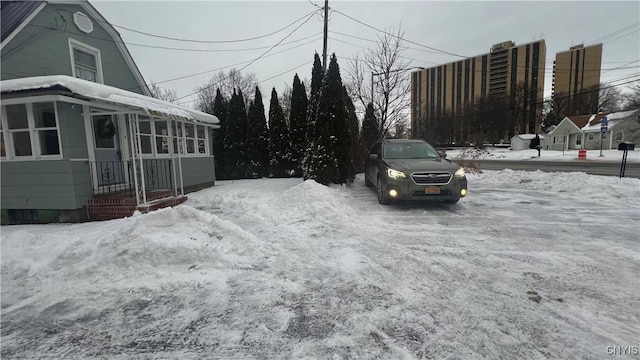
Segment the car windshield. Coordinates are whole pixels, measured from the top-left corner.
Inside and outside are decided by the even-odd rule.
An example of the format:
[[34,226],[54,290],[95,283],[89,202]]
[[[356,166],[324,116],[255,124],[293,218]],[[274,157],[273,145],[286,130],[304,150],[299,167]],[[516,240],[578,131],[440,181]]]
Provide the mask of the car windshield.
[[387,144],[384,147],[383,157],[386,159],[411,159],[434,158],[440,157],[439,153],[431,146],[425,143],[415,142],[417,143],[409,143]]

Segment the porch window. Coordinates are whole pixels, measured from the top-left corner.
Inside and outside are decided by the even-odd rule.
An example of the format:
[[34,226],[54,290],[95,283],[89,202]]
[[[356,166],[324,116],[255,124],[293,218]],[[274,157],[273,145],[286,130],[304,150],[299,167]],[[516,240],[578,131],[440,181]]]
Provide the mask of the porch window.
[[184,124],[185,128],[185,140],[187,152],[187,154],[194,154],[196,149],[195,144],[196,136],[195,129],[195,125],[193,124]]
[[615,140],[618,141],[622,141],[623,139],[623,133],[621,132],[617,132],[616,135]]
[[206,148],[206,129],[204,126],[198,125],[197,128],[197,147],[198,153],[203,155],[207,153]]
[[47,157],[51,156],[58,157],[61,155],[61,151],[58,125],[56,115],[56,108],[54,102],[41,102],[37,103],[8,105],[3,107],[3,121],[0,128],[2,133],[0,137],[1,157],[20,158]]
[[100,83],[103,83],[101,64],[100,51],[97,49],[72,39],[69,39],[71,54],[72,68],[74,77],[89,81]]
[[168,126],[167,121],[161,120],[154,121],[155,129],[155,134],[156,154],[169,154],[169,139]]
[[9,105],[6,107],[7,125],[13,146],[13,153],[15,157],[32,156],[32,151],[31,138],[29,128],[29,124],[26,104],[19,104],[17,105]]
[[4,141],[5,132],[3,127],[2,126],[2,122],[0,122],[0,158],[6,158],[5,139]]
[[152,138],[153,138],[152,134],[151,121],[149,120],[142,121],[142,119],[139,123],[139,128],[141,148],[141,152],[144,154],[153,154]]

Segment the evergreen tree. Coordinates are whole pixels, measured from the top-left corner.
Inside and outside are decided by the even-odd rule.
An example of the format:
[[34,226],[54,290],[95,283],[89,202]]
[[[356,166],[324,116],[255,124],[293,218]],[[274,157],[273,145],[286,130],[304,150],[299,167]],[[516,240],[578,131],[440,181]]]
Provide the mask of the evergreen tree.
[[214,115],[219,119],[220,128],[213,131],[213,151],[215,158],[215,170],[217,179],[228,179],[227,175],[225,172],[225,162],[224,147],[227,124],[226,120],[228,103],[221,93],[220,89],[217,89],[217,91],[213,106],[212,113]]
[[234,92],[228,106],[227,119],[227,130],[225,138],[225,146],[224,150],[225,156],[225,173],[232,179],[244,178],[246,174],[246,133],[247,123],[245,106],[243,96],[241,92]]
[[255,96],[254,100],[250,104],[248,112],[247,139],[247,176],[251,178],[257,178],[270,175],[269,174],[268,132],[261,92],[257,86],[256,86]]
[[351,151],[354,167],[356,173],[364,171],[364,163],[362,158],[361,160],[361,153],[360,148],[361,148],[360,139],[360,127],[354,103],[349,95],[345,86],[343,86],[343,94],[347,108],[348,119],[350,132],[351,144]]
[[292,146],[295,176],[302,176],[302,164],[306,148],[307,148],[306,136],[307,126],[307,113],[308,101],[304,84],[302,84],[297,74],[295,74],[292,90],[291,101],[291,109],[289,118],[290,124],[291,142]]
[[283,111],[280,105],[276,90],[273,88],[271,96],[269,115],[269,146],[270,172],[273,177],[283,177],[290,176],[293,165],[292,160],[293,155],[291,145],[289,131]]
[[315,53],[314,58],[314,62],[312,70],[312,76],[310,88],[310,94],[308,103],[307,116],[306,146],[303,162],[303,174],[305,179],[315,178],[315,175],[308,174],[312,161],[312,155],[318,148],[319,144],[317,143],[319,136],[316,123],[318,106],[318,100],[324,74],[318,53]]
[[360,150],[362,162],[360,165],[363,167],[370,150],[374,143],[380,139],[380,132],[377,117],[376,119],[375,110],[373,104],[369,103],[367,106],[364,119],[363,120],[360,141]]
[[349,116],[345,102],[344,91],[336,56],[333,54],[329,64],[327,73],[323,81],[319,97],[317,122],[322,122],[328,125],[333,147],[333,152],[337,162],[338,168],[338,176],[333,181],[340,184],[352,182],[355,174],[352,155]]

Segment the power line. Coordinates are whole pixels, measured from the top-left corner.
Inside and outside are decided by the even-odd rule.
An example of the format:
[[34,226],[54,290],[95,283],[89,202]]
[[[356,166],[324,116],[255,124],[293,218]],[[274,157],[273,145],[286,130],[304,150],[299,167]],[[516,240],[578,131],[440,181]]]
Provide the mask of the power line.
[[639,25],[640,23],[640,22],[637,22],[617,30],[611,33],[597,39],[587,42],[587,44],[589,44],[604,40],[610,37],[615,36],[620,33],[630,29]]
[[428,46],[402,38],[398,36],[379,29],[363,22],[341,12],[337,10],[331,10],[337,13],[354,21],[364,26],[368,27],[384,34],[390,36],[400,39],[409,43],[423,47],[437,52],[454,56],[463,58],[467,58],[467,56],[460,55]]
[[[274,45],[269,49],[256,58],[251,61],[246,65],[239,69],[238,72],[243,70],[263,57],[269,52],[276,47],[294,33],[310,20],[315,14],[315,10],[311,15],[308,16],[306,20],[299,25],[292,31]],[[203,86],[205,87],[199,89],[194,92],[176,99],[176,100],[180,100],[186,97],[193,95],[211,87],[217,85],[222,81],[228,79],[228,75],[226,78],[222,79],[217,83]]]
[[[230,43],[245,42],[259,39],[263,38],[268,37],[284,30],[290,27],[309,16],[318,12],[320,10],[314,10],[291,23],[277,30],[267,34],[262,35],[249,38],[229,40],[201,40],[193,39],[177,38],[166,36],[149,33],[138,30],[133,29],[123,26],[114,24],[109,22],[96,19],[97,21],[105,23],[111,26],[123,29],[132,32],[152,37],[175,41],[185,42],[204,43],[215,44]],[[74,12],[70,10],[62,9],[62,10],[70,13]]]

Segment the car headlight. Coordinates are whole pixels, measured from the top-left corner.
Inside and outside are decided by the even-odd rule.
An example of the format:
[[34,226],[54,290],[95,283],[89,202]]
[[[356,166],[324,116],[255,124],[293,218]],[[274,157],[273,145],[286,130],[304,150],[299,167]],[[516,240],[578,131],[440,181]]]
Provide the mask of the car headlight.
[[391,169],[387,169],[387,175],[389,178],[396,179],[406,178],[406,176],[403,172]]
[[463,167],[461,167],[454,173],[454,177],[464,177],[465,175],[465,171]]

